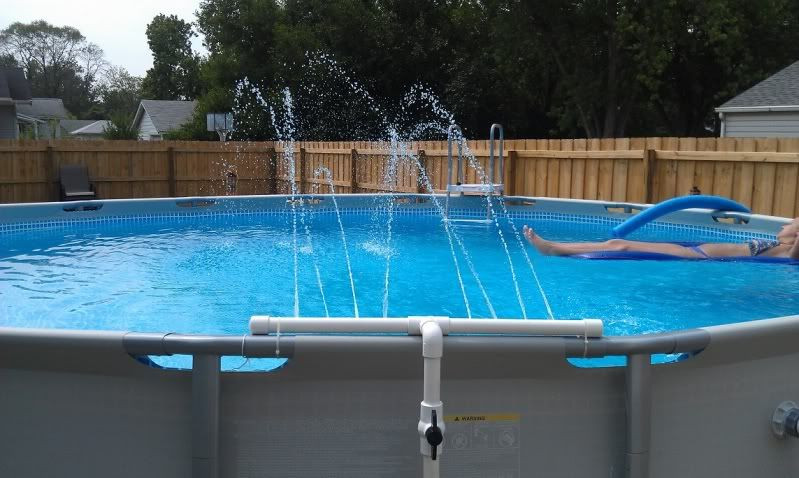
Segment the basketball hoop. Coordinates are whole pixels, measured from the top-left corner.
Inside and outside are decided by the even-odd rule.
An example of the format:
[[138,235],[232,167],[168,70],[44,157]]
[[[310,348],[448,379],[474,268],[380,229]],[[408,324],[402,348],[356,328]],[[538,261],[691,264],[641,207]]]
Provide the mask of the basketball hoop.
[[232,113],[207,113],[207,131],[215,131],[219,136],[221,142],[226,142],[228,134],[234,130],[233,125],[233,118]]

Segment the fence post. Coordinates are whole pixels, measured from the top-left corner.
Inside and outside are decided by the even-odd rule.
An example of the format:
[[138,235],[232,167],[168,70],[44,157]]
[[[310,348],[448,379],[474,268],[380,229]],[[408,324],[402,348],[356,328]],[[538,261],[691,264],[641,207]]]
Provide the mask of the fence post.
[[50,192],[48,196],[52,195],[51,200],[57,201],[61,201],[59,178],[59,169],[56,160],[52,143],[48,141],[48,145],[46,148],[46,158],[50,187]]
[[518,158],[517,152],[511,149],[508,153],[508,163],[505,169],[505,178],[503,178],[504,186],[504,194],[510,196],[516,195],[515,186],[515,182]]
[[645,149],[643,153],[643,189],[644,203],[649,204],[653,204],[652,178],[655,171],[656,151],[652,149]]
[[351,183],[350,185],[351,189],[351,193],[357,193],[358,184],[357,169],[357,163],[358,153],[356,149],[351,149]]
[[[419,165],[419,169],[417,172],[417,194],[424,194],[428,192],[425,190],[425,186],[423,178],[423,170],[429,181],[431,181],[428,173],[427,172],[427,160],[425,150],[421,149],[418,151]],[[432,182],[430,184],[433,188]]]
[[273,146],[267,149],[268,165],[267,175],[268,183],[268,194],[277,194],[278,179],[277,176],[277,157],[276,150]]
[[169,197],[176,197],[176,175],[175,170],[176,170],[174,146],[169,146],[167,149],[168,175]]
[[305,194],[306,170],[306,152],[305,148],[300,147],[299,165],[299,169],[300,173],[298,190],[300,194]]

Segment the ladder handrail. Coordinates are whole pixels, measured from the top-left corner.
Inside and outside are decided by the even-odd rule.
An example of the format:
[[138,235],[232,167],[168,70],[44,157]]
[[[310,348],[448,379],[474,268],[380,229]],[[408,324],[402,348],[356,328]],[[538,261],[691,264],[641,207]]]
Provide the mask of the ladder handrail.
[[458,143],[458,171],[457,182],[462,185],[463,181],[463,167],[462,163],[463,141],[463,134],[461,129],[458,125],[453,123],[449,126],[447,131],[448,143],[447,149],[448,153],[448,167],[447,184],[450,184],[452,177],[452,148],[453,132],[457,131],[460,136]]
[[[462,196],[466,191],[484,193],[490,196],[497,192],[501,195],[504,194],[504,142],[504,130],[501,124],[493,123],[490,130],[490,165],[487,175],[480,184],[464,184],[463,150],[464,136],[459,126],[453,123],[447,129],[447,171],[446,182],[445,217],[449,218],[449,201],[452,191],[456,191]],[[460,136],[458,140],[458,168],[456,184],[452,184],[452,173],[453,163],[452,142],[456,131]],[[500,182],[496,184],[495,163],[495,130],[499,130],[499,154]],[[492,214],[490,199],[486,204],[487,212],[487,220],[491,220]],[[480,167],[478,165],[474,165],[475,170]],[[475,189],[476,185],[480,189]]]
[[495,134],[495,130],[499,129],[499,152],[500,174],[500,183],[504,182],[504,156],[503,152],[504,144],[504,129],[502,125],[497,123],[493,123],[490,129],[489,144],[490,153],[489,172],[489,180],[491,185],[495,184],[495,176],[494,172],[495,158],[494,154]]

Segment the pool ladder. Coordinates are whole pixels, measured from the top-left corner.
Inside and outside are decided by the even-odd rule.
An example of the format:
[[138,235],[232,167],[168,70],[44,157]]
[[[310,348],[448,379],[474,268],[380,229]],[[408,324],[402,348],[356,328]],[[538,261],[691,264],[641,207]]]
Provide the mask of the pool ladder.
[[[469,195],[480,195],[486,197],[490,195],[502,195],[504,191],[504,157],[503,153],[504,141],[504,130],[501,124],[494,123],[490,128],[489,145],[489,169],[482,182],[476,183],[464,183],[463,144],[465,140],[460,127],[455,124],[450,125],[447,132],[448,140],[448,146],[447,150],[448,158],[447,181],[445,211],[446,220],[453,222],[491,223],[493,218],[490,201],[486,201],[486,218],[478,220],[470,219],[449,219],[450,208],[449,203],[450,197],[454,193],[460,196]],[[453,161],[453,139],[457,140],[458,151],[457,164],[457,182],[452,185]],[[499,182],[497,182],[495,163],[495,131],[499,131]]]

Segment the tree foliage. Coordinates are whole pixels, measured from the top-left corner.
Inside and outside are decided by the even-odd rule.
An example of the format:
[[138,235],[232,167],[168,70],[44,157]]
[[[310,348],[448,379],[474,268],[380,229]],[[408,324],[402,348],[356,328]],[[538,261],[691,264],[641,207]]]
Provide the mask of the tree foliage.
[[[262,102],[280,106],[283,86],[293,93],[298,138],[331,139],[369,138],[384,133],[385,117],[394,125],[423,123],[432,109],[408,97],[408,91],[434,93],[470,135],[483,136],[489,124],[498,120],[506,125],[509,134],[518,137],[574,136],[599,137],[664,134],[701,136],[713,134],[714,107],[799,57],[799,7],[794,0],[652,0],[644,3],[634,0],[486,0],[482,2],[442,0],[205,0],[200,4],[197,26],[210,53],[202,68],[201,110],[238,108],[240,130],[254,138],[271,138],[278,135]],[[233,98],[237,83],[246,77],[255,88],[241,94]],[[368,90],[373,98],[367,99],[358,89]],[[325,52],[310,59],[307,52]]]
[[[385,138],[389,128],[418,137],[443,137],[442,130],[425,126],[456,120],[470,137],[484,137],[491,122],[502,122],[511,137],[601,137],[647,135],[712,136],[715,119],[713,108],[799,58],[799,3],[795,0],[536,0],[201,0],[195,25],[210,53],[202,59],[191,49],[193,26],[175,16],[157,15],[147,27],[148,44],[153,54],[153,65],[142,82],[119,69],[108,69],[100,49],[85,40],[78,30],[39,22],[12,24],[0,33],[0,65],[18,64],[26,69],[36,95],[60,97],[75,114],[129,115],[141,97],[160,99],[197,99],[199,106],[191,123],[175,134],[182,138],[213,139],[205,129],[205,113],[235,109],[239,138],[270,139],[286,134],[288,111],[283,107],[286,87],[292,96],[295,139],[329,140]],[[274,125],[269,106],[280,120]]]
[[148,40],[148,44],[153,56],[153,67],[148,70],[142,84],[144,95],[150,99],[173,100],[187,100],[194,99],[199,91],[199,69],[200,59],[191,49],[191,38],[197,35],[193,31],[190,23],[185,22],[175,15],[167,15],[160,14],[154,18],[147,28],[146,33]]
[[110,67],[105,73],[103,82],[99,88],[99,95],[102,101],[106,115],[112,118],[118,116],[132,117],[135,113],[142,98],[142,79],[134,76],[129,73],[123,67]]
[[77,29],[67,26],[55,26],[41,20],[27,24],[18,22],[13,23],[0,32],[0,51],[8,58],[13,58],[18,65],[24,68],[34,96],[57,98],[61,98],[66,108],[74,114],[81,115],[91,115],[93,105],[97,103],[97,93],[95,86],[98,76],[107,65],[101,49],[96,45],[87,41]]
[[0,66],[22,66],[30,83],[33,97],[60,98],[68,111],[78,118],[89,119],[100,119],[120,115],[132,115],[140,98],[140,79],[132,76],[120,67],[114,67],[105,59],[103,51],[99,46],[90,42],[75,28],[68,26],[54,26],[41,19],[27,24],[17,22],[0,31]]

